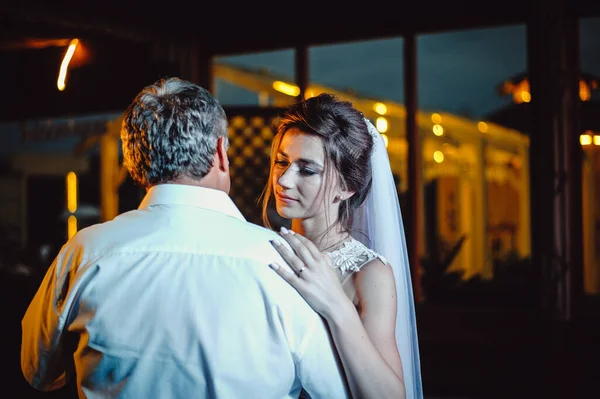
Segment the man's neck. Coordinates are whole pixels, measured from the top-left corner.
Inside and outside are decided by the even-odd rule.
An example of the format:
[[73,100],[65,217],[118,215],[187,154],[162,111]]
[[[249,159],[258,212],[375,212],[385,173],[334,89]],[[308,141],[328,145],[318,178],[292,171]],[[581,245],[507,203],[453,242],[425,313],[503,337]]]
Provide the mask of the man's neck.
[[[219,189],[213,180],[208,178],[209,176],[204,177],[206,178],[199,179],[195,179],[187,177],[179,177],[170,181],[160,184],[171,184],[184,185],[200,187],[214,189]],[[151,188],[153,186],[148,186],[147,190]]]

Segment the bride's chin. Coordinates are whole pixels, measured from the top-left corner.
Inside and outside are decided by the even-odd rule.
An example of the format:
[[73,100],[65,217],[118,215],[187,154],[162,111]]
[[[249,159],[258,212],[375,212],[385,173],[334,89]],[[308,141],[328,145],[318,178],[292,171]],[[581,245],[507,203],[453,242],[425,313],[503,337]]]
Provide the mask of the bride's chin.
[[280,206],[276,207],[276,208],[278,215],[282,217],[282,218],[291,219],[293,218],[293,212],[289,212],[291,211],[286,207],[278,207]]

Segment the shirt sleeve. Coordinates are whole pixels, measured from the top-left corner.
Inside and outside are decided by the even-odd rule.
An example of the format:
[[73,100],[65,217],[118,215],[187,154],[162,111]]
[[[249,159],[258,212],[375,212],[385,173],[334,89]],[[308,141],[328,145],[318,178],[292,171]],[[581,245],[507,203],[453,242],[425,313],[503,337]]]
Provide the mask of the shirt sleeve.
[[323,319],[319,316],[308,331],[304,338],[300,343],[296,356],[297,375],[301,383],[304,390],[313,398],[349,398],[349,392],[343,371],[342,365],[325,323]]
[[[73,363],[71,344],[74,337],[70,337],[67,330],[69,321],[72,317],[71,310],[76,308],[78,300],[78,293],[81,289],[88,273],[78,270],[81,263],[81,254],[79,250],[67,244],[61,251],[48,270],[35,295],[28,307],[22,320],[21,361],[21,368],[24,376],[31,386],[42,391],[50,391],[63,387],[67,381],[67,369]],[[93,272],[93,268],[88,268],[89,272]]]

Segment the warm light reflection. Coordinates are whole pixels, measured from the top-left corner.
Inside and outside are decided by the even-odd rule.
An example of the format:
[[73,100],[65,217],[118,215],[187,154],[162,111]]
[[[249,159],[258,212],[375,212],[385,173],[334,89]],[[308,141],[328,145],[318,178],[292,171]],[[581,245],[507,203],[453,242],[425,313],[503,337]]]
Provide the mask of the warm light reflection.
[[386,118],[384,117],[378,117],[376,120],[376,126],[377,130],[381,133],[385,133],[388,129],[388,122]]
[[431,116],[431,119],[434,124],[440,124],[442,121],[441,115],[437,113],[433,113]]
[[580,135],[580,144],[586,146],[584,145],[588,145],[592,144],[592,136],[591,136],[588,134],[584,134]]
[[68,45],[70,41],[69,39],[55,39],[33,38],[25,39],[22,42],[14,44],[13,46],[9,47],[9,49],[16,49],[20,48],[31,49],[42,49],[50,47],[63,47]]
[[389,140],[388,136],[387,135],[382,133],[381,135],[383,139],[385,147],[388,148]]
[[581,80],[579,82],[579,96],[581,100],[585,102],[589,100],[591,96],[591,93],[590,88],[585,81]]
[[[514,102],[517,103],[529,103],[531,99],[530,85],[528,79],[523,79],[522,81],[515,83],[508,81],[504,83],[503,89],[505,93],[512,93]],[[585,80],[581,79],[579,81],[579,97],[581,101],[589,101],[591,97],[591,90],[596,90],[598,85],[596,81],[592,81],[588,84]]]
[[505,93],[511,93],[513,97],[513,101],[518,104],[523,103],[527,103],[531,101],[530,89],[530,85],[528,79],[524,79],[516,83],[509,81],[504,82],[503,89]]
[[452,155],[456,153],[456,148],[450,144],[449,143],[445,143],[442,145],[443,153],[450,155]]
[[70,215],[67,221],[67,227],[68,239],[71,239],[77,232],[77,219],[74,215]]
[[600,146],[600,135],[594,135],[593,137],[593,141],[594,145],[599,146]]
[[67,188],[67,208],[70,213],[76,212],[77,208],[77,175],[72,171],[67,174],[66,182]]
[[442,126],[438,124],[435,124],[432,129],[434,134],[437,136],[441,136],[444,134],[444,130]]
[[373,109],[376,110],[374,111],[381,115],[385,115],[387,112],[387,106],[384,104],[380,102],[378,102],[373,105]]
[[67,74],[68,66],[75,51],[79,43],[79,39],[72,39],[67,50],[60,67],[59,74],[57,82],[57,86],[59,91],[63,91],[66,86],[66,78]]
[[444,154],[442,153],[443,152],[438,150],[434,152],[433,157],[434,161],[438,163],[442,163],[444,160]]
[[486,122],[480,121],[478,124],[478,128],[480,132],[484,133],[488,131],[488,126]]
[[272,86],[276,90],[284,94],[295,97],[299,95],[300,91],[299,87],[280,81],[274,81]]

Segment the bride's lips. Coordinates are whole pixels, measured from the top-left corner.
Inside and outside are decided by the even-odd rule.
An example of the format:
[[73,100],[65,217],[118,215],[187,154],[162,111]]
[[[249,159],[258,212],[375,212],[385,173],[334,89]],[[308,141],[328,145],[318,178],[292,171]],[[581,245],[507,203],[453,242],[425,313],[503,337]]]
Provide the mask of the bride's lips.
[[290,203],[298,201],[295,199],[280,193],[276,193],[276,198],[280,201],[287,203]]

